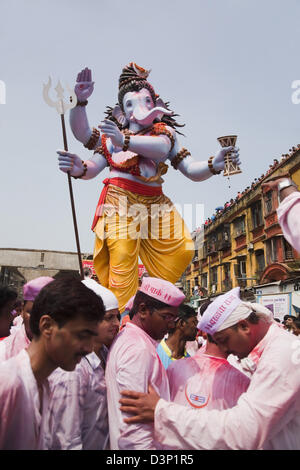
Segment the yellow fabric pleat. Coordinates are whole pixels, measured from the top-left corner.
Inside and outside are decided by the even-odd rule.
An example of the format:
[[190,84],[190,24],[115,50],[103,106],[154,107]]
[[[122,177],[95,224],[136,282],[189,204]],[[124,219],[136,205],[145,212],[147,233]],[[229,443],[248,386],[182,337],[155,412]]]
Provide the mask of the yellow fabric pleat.
[[[189,232],[178,212],[166,196],[141,196],[119,188],[110,186],[105,203],[116,209],[108,210],[100,217],[94,230],[96,235],[94,251],[94,266],[100,283],[111,290],[118,297],[120,311],[123,312],[127,301],[135,294],[138,287],[138,261],[140,257],[150,276],[161,278],[174,283],[178,280],[189,264],[194,254],[194,245]],[[120,209],[120,196],[127,198],[127,212]],[[155,213],[153,203],[163,209]],[[134,216],[128,217],[128,213],[134,209]]]

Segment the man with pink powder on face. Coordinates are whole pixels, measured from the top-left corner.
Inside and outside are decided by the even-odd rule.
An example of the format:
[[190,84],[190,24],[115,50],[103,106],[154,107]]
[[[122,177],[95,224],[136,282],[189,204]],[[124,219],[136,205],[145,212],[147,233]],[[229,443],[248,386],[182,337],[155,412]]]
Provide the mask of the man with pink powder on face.
[[149,385],[149,393],[138,393],[134,391],[124,391],[123,395],[127,397],[120,400],[122,411],[136,415],[124,420],[128,423],[154,423],[155,436],[163,445],[173,449],[218,450],[251,450],[255,449],[276,450],[295,450],[300,448],[300,377],[299,370],[300,356],[299,341],[280,327],[260,305],[242,301],[239,296],[239,288],[235,288],[227,293],[216,298],[205,312],[199,326],[201,330],[211,335],[221,349],[227,353],[237,355],[240,359],[248,356],[250,352],[257,357],[257,367],[252,376],[248,390],[243,393],[234,407],[226,410],[195,410],[161,399]]
[[146,277],[136,294],[131,312],[131,321],[126,324],[115,340],[110,349],[106,370],[106,376],[111,450],[153,450],[163,448],[154,438],[154,428],[152,424],[124,424],[125,416],[119,409],[119,401],[121,397],[121,391],[129,388],[142,392],[148,392],[148,384],[151,384],[154,388],[165,400],[169,400],[169,387],[167,375],[156,350],[158,343],[170,329],[174,328],[178,313],[178,308],[185,298],[184,294],[170,282],[156,278]]
[[[188,407],[194,409],[218,409],[220,410],[230,408],[236,405],[240,395],[246,391],[250,383],[250,379],[227,361],[228,354],[220,348],[208,333],[206,346],[197,351],[194,356],[174,362],[168,367],[167,373],[169,381],[171,401]],[[212,302],[208,301],[202,305],[201,316]]]

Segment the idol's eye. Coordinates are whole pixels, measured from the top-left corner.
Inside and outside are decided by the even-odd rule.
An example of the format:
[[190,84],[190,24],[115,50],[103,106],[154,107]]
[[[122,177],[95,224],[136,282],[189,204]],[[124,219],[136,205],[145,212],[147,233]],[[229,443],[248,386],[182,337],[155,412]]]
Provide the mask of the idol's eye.
[[127,107],[131,107],[132,106],[132,102],[131,101],[127,101],[126,104]]
[[147,97],[146,100],[146,102],[151,104],[152,102],[150,97]]

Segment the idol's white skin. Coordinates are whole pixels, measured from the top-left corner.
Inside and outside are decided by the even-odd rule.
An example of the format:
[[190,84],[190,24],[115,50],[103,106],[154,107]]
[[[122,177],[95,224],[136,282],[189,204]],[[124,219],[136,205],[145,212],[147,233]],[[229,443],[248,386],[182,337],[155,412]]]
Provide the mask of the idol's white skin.
[[[109,120],[104,120],[100,127],[102,133],[107,136],[107,146],[115,162],[121,162],[135,154],[142,156],[140,160],[140,170],[142,176],[149,177],[156,175],[158,163],[173,159],[182,147],[173,128],[167,127],[175,139],[175,143],[172,151],[170,139],[166,135],[154,136],[131,136],[128,152],[123,152],[124,136],[120,131],[115,123]],[[156,118],[160,119],[163,114],[172,114],[172,112],[166,109],[161,99],[157,100],[157,106],[154,105],[149,89],[144,88],[139,91],[126,93],[123,99],[124,113],[118,105],[114,110],[114,115],[121,124],[129,123],[129,130],[135,133],[150,126]],[[90,139],[92,131],[89,125],[85,107],[77,106],[70,111],[70,125],[75,138],[84,144]],[[202,181],[212,176],[207,160],[203,161],[196,161],[191,155],[182,160],[177,169],[192,181]],[[82,159],[78,155],[58,149],[59,169],[65,173],[70,172],[71,176],[80,176],[83,171]],[[85,101],[91,96],[94,86],[90,69],[86,68],[78,74],[75,92],[79,101]],[[86,161],[87,171],[83,179],[91,179],[97,176],[108,165],[106,160],[101,154],[96,154]],[[221,149],[213,159],[213,166],[216,171],[224,170],[224,158],[229,150],[233,151],[232,156],[233,162],[240,166],[239,149],[235,147],[227,147]],[[112,169],[108,177],[124,177],[124,173]],[[140,183],[141,181],[133,175],[126,173],[126,178]],[[147,185],[156,186],[157,182],[146,183]],[[100,138],[95,147],[100,146]]]

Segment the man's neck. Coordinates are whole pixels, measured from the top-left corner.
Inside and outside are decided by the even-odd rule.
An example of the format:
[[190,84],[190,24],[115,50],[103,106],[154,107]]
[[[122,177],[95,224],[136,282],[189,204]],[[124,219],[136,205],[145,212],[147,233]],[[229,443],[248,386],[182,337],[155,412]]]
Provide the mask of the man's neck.
[[146,329],[145,329],[144,325],[141,321],[138,315],[136,315],[131,319],[130,323],[131,323],[139,327],[140,328],[149,336],[155,341],[159,341],[159,339],[153,337],[151,332]]
[[218,358],[227,359],[227,354],[222,351],[215,343],[211,343],[207,340],[205,352],[205,354]]
[[31,365],[32,371],[37,382],[38,386],[42,386],[45,381],[50,374],[56,369],[56,365],[51,362],[48,357],[44,349],[44,346],[41,340],[33,339],[27,349],[27,352],[29,356]]
[[165,342],[171,351],[172,353],[172,357],[175,359],[179,359],[183,357],[184,355],[186,342],[180,335],[175,333],[167,338]]

